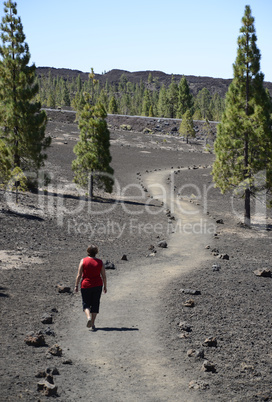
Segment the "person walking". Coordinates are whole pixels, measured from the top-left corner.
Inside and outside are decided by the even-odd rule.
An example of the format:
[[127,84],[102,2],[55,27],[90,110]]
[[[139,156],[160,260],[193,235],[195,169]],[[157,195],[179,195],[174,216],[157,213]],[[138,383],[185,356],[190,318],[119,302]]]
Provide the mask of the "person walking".
[[105,268],[102,260],[96,258],[98,251],[98,247],[94,245],[90,245],[87,249],[88,256],[82,259],[79,264],[78,271],[75,284],[75,291],[77,294],[80,280],[81,280],[81,290],[83,309],[86,315],[87,319],[87,327],[92,329],[94,332],[95,328],[95,321],[96,317],[99,312],[101,294],[103,288],[104,293],[107,293],[107,281]]

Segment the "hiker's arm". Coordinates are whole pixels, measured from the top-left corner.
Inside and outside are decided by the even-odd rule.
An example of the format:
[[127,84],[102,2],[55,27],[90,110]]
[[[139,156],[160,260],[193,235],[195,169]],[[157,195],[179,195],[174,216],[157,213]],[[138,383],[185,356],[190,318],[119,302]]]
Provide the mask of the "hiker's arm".
[[104,263],[101,270],[101,275],[103,282],[103,287],[104,293],[107,293],[107,281],[105,268]]
[[80,280],[82,276],[83,270],[83,260],[81,260],[78,268],[78,273],[76,278],[75,287],[75,292],[78,292],[78,287]]

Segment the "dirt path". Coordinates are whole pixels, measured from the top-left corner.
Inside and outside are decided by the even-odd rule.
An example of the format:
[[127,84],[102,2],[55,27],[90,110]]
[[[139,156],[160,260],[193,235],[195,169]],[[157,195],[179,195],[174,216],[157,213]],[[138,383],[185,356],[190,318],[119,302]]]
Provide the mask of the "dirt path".
[[[83,313],[79,316],[81,309],[81,296],[75,297],[74,308],[62,336],[65,353],[76,363],[84,367],[85,379],[81,375],[82,384],[79,388],[77,395],[83,399],[96,402],[103,401],[197,401],[199,397],[188,389],[188,383],[191,379],[186,377],[184,372],[180,371],[180,363],[175,365],[175,356],[164,350],[162,338],[158,336],[162,322],[167,321],[167,317],[160,315],[161,295],[167,283],[198,266],[204,256],[204,247],[208,240],[206,235],[194,234],[190,228],[199,223],[201,216],[193,205],[186,203],[180,203],[175,197],[171,199],[167,186],[167,204],[175,218],[174,225],[181,222],[181,229],[172,234],[165,250],[161,258],[151,257],[146,260],[148,265],[142,260],[140,265],[127,264],[121,275],[116,271],[109,272],[108,279],[108,294],[102,296],[100,314],[97,320],[97,332],[92,332],[87,329]],[[170,172],[155,172],[147,176],[145,183],[150,193],[156,198],[161,199],[167,176]],[[182,229],[186,223],[186,234]],[[70,393],[72,401],[74,396]]]

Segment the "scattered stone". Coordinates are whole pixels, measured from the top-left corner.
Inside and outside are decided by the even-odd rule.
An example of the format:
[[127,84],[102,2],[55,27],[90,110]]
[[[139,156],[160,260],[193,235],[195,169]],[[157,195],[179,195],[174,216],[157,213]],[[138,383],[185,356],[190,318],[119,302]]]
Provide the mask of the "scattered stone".
[[191,332],[192,330],[190,325],[189,325],[185,322],[180,322],[178,325],[180,329],[181,330],[187,332]]
[[195,303],[193,299],[190,299],[186,301],[183,303],[183,306],[188,307],[194,307],[195,305]]
[[265,268],[261,269],[260,269],[253,271],[256,276],[265,277],[271,277],[271,271],[269,269]]
[[215,271],[219,271],[221,268],[222,267],[218,264],[213,264],[212,266],[212,270]]
[[211,248],[210,245],[208,245],[204,248],[206,249],[210,249]]
[[205,360],[202,365],[201,370],[207,372],[214,372],[212,373],[216,372],[216,368],[215,365],[207,360]]
[[45,339],[43,334],[36,334],[33,332],[31,332],[27,334],[24,340],[27,345],[37,347],[44,346],[45,344]]
[[52,369],[52,375],[59,375],[60,374],[58,369],[55,367]]
[[202,293],[198,290],[194,289],[189,289],[190,288],[186,289],[180,289],[180,292],[186,294],[195,295],[199,295]]
[[34,376],[37,378],[45,378],[46,376],[46,375],[45,371],[41,371],[39,372]]
[[191,382],[190,380],[189,387],[190,389],[199,390],[204,390],[209,389],[209,384],[204,382],[205,381],[198,381],[192,380]]
[[215,221],[217,222],[215,223],[220,224],[224,224],[224,223],[223,219],[219,219]]
[[220,254],[219,257],[220,259],[229,260],[229,255],[227,254]]
[[53,320],[53,318],[51,314],[46,313],[44,314],[43,315],[41,321],[44,324],[52,324]]
[[123,255],[121,259],[121,260],[126,261],[128,261],[127,256],[128,255]]
[[42,394],[46,396],[50,396],[57,395],[57,386],[53,384],[51,384],[47,381],[45,380],[41,380],[37,385],[37,390],[42,393]]
[[43,330],[42,331],[43,334],[50,336],[55,336],[55,332],[49,327]]
[[107,269],[116,269],[115,265],[113,265],[115,264],[109,261],[107,259],[104,265],[106,270]]
[[155,249],[154,245],[150,245],[148,250],[153,251]]
[[203,343],[203,346],[212,347],[217,347],[217,339],[214,337],[208,337],[208,339],[207,337]]
[[48,353],[49,353],[54,356],[62,356],[62,348],[57,344],[53,345],[48,351]]
[[187,332],[183,332],[180,334],[178,334],[178,337],[181,339],[185,339],[189,338],[189,334]]
[[163,240],[159,242],[158,241],[158,246],[162,248],[167,248],[167,242]]
[[68,286],[61,285],[57,285],[58,291],[60,293],[71,293],[71,288]]
[[156,255],[156,251],[155,251],[151,253],[147,256],[150,257],[155,257]]
[[47,380],[50,384],[54,384],[53,374],[52,376],[52,374],[48,374],[46,377],[46,382]]
[[68,360],[65,360],[61,363],[67,365],[72,365],[73,364],[71,359],[66,359]]
[[204,350],[202,349],[189,349],[187,352],[187,356],[189,357],[193,357],[197,359],[203,359],[204,357]]

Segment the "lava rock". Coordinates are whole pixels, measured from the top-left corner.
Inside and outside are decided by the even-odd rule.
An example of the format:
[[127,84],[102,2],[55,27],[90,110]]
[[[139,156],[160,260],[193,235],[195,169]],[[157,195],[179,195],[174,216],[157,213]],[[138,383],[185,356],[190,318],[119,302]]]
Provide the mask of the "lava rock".
[[69,286],[59,285],[56,287],[58,288],[58,292],[61,293],[71,293],[71,288]]
[[186,294],[195,295],[199,295],[202,293],[198,290],[192,289],[180,289],[180,292]]
[[48,351],[48,353],[49,353],[54,356],[62,356],[62,348],[57,344],[53,345]]
[[163,240],[159,242],[158,243],[158,247],[165,248],[167,248],[167,242]]
[[184,322],[180,322],[179,325],[178,323],[180,330],[187,332],[191,332],[192,331],[191,326],[187,324],[187,323],[183,321]]
[[53,320],[53,318],[51,314],[49,314],[45,313],[45,315],[44,313],[41,319],[41,322],[44,324],[52,324]]
[[203,343],[203,346],[212,347],[217,347],[217,339],[214,337],[208,337],[208,339],[207,337]]
[[57,395],[57,386],[48,382],[49,381],[43,380],[37,384],[37,390],[42,393],[42,394],[46,396],[50,396]]
[[116,269],[115,265],[113,265],[115,264],[109,261],[107,259],[104,265],[106,270],[107,269]]
[[45,344],[45,339],[43,334],[35,334],[34,332],[30,332],[32,333],[27,334],[24,340],[27,345],[37,347],[44,346]]
[[216,372],[216,368],[214,364],[206,360],[207,361],[204,361],[202,366],[201,369],[202,371],[209,372],[214,372],[212,373]]
[[265,277],[271,277],[271,271],[269,269],[263,268],[264,269],[255,270],[254,273],[256,276]]

